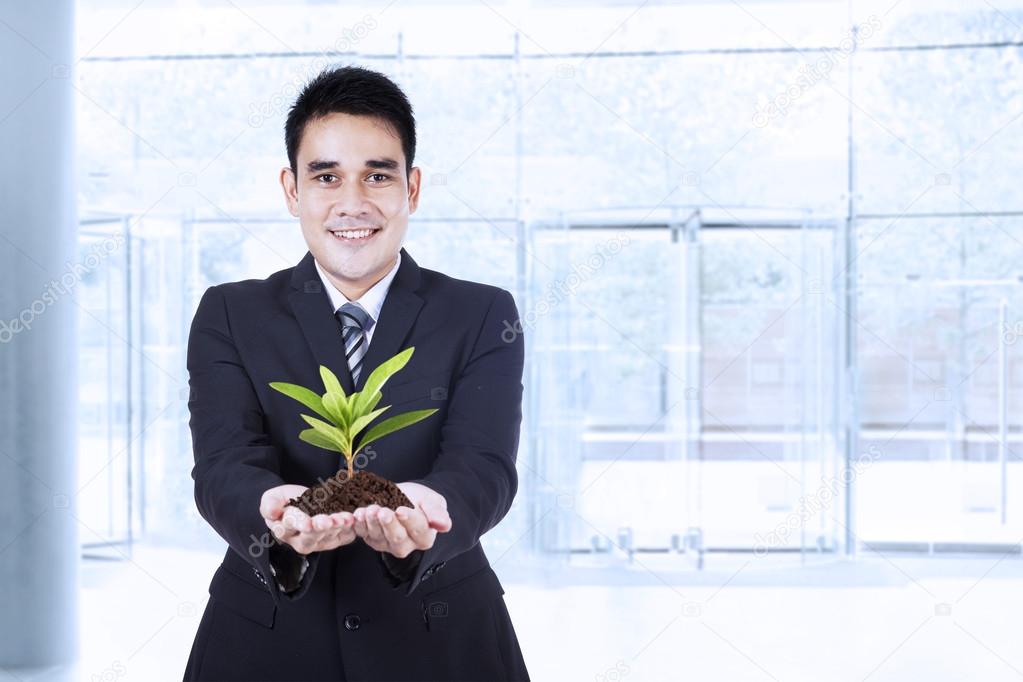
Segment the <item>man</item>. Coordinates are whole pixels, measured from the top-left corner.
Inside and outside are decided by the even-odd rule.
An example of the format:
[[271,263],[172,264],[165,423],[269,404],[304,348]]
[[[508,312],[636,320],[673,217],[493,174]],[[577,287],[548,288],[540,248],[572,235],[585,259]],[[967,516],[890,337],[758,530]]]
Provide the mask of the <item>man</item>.
[[[508,338],[506,329],[521,329],[514,300],[504,289],[456,279],[418,266],[402,244],[419,199],[421,171],[414,166],[415,126],[411,106],[397,85],[381,74],[354,66],[325,71],[306,86],[289,113],[285,131],[289,163],[279,174],[289,211],[298,218],[309,250],[297,265],[261,279],[210,286],[201,298],[190,331],[187,354],[196,505],[202,515],[230,546],[214,577],[184,675],[185,680],[525,680],[529,677],[503,597],[504,591],[478,541],[505,516],[517,491],[516,458],[521,418],[523,340],[520,333]],[[437,407],[432,417],[385,437],[363,452],[355,464],[396,482],[414,506],[393,510],[370,507],[311,518],[285,502],[344,467],[341,456],[299,440],[301,406],[268,386],[274,380],[321,388],[320,364],[337,373],[347,394],[358,389],[376,366],[409,346],[416,347],[409,363],[385,384],[380,405],[391,405],[390,414]]]

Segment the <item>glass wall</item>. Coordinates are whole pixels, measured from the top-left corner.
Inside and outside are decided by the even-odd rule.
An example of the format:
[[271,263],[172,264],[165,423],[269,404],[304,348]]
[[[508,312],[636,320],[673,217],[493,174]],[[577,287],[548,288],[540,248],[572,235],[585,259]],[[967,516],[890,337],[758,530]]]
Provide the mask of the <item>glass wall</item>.
[[[1023,530],[1019,476],[1021,379],[1023,211],[1013,185],[1023,162],[1021,48],[1016,42],[1021,6],[859,1],[758,5],[753,15],[734,6],[651,7],[622,24],[621,8],[585,8],[595,35],[579,30],[579,8],[537,9],[508,23],[485,9],[467,8],[467,30],[433,20],[423,7],[356,10],[317,6],[318,20],[269,4],[242,20],[231,7],[203,10],[207,25],[175,25],[175,44],[138,45],[122,31],[84,58],[78,70],[82,211],[110,217],[83,225],[82,247],[117,229],[131,244],[82,287],[82,484],[98,543],[148,535],[187,545],[218,542],[193,507],[184,348],[194,307],[209,284],[267,275],[298,263],[306,248],[277,184],[287,109],[304,80],[326,63],[355,63],[383,71],[404,87],[416,110],[424,184],[406,246],[421,265],[511,290],[525,319],[527,351],[526,413],[519,456],[520,493],[507,520],[485,538],[492,557],[594,563],[629,561],[637,552],[678,553],[699,566],[717,551],[831,554],[890,543],[913,549],[976,548],[1011,541]],[[158,8],[142,8],[129,21],[148,26],[179,21]]]

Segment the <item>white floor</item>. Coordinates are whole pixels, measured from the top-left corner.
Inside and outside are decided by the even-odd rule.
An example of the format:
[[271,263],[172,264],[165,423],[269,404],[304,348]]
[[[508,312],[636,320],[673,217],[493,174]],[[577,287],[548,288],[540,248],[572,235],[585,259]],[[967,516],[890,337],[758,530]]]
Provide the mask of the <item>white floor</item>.
[[[506,587],[506,598],[534,681],[780,680],[784,681],[905,680],[1018,680],[1023,677],[1023,560],[995,555],[973,558],[864,557],[855,562],[827,560],[800,567],[797,557],[778,560],[745,555],[710,555],[705,570],[696,572],[677,557],[643,556],[624,569],[535,575],[520,584],[502,561],[494,565]],[[179,681],[219,555],[139,546],[130,562],[86,561],[81,595],[82,655],[79,670],[68,679],[153,682]],[[58,675],[12,671],[0,680],[58,680]]]

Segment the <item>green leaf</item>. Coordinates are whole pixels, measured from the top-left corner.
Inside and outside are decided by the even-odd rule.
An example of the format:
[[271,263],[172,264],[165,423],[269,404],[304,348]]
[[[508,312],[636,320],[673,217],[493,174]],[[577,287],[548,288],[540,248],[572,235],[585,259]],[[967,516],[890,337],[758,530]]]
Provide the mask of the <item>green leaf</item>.
[[339,447],[341,452],[346,453],[350,451],[350,440],[346,439],[345,435],[342,430],[328,423],[310,416],[304,414],[300,416],[317,432],[321,434]]
[[372,412],[383,396],[379,390],[370,395],[364,391],[353,394],[350,398],[350,403],[353,407],[352,422],[356,421],[360,418]]
[[350,425],[352,423],[354,415],[355,396],[358,394],[352,394],[344,400],[343,406],[346,423]]
[[314,428],[302,430],[299,434],[299,438],[304,441],[318,447],[337,452],[343,452],[342,448],[337,445],[333,440],[325,436]]
[[376,392],[381,388],[388,379],[403,368],[409,361],[414,351],[414,347],[409,347],[381,364],[368,376],[355,407],[357,414],[362,411]]
[[432,415],[437,409],[418,410],[387,419],[369,428],[358,448],[353,450],[353,440],[391,406],[375,409],[382,398],[381,388],[387,380],[406,365],[414,352],[414,347],[410,347],[381,364],[368,377],[363,390],[346,395],[336,375],[327,366],[319,365],[321,378],[326,392],[321,396],[302,386],[275,381],[269,386],[300,402],[327,421],[304,414],[300,415],[312,428],[299,432],[300,439],[315,446],[342,453],[351,467],[352,459],[359,449],[383,437]]
[[344,390],[336,376],[327,366],[320,365],[320,375],[326,390],[329,393],[337,394],[341,396],[346,396]]
[[429,416],[438,411],[437,407],[430,409],[413,411],[392,417],[381,422],[368,431],[363,439],[358,446],[353,452],[357,453],[365,446],[374,441],[417,422]]
[[348,428],[350,421],[348,416],[347,403],[345,396],[334,393],[328,391],[322,398],[322,403],[324,407],[330,414],[335,425],[343,429]]
[[379,390],[373,394],[372,398],[366,405],[366,410],[373,410],[382,398],[382,394]]
[[349,437],[353,439],[367,426],[382,413],[392,406],[388,405],[356,419],[349,429]]
[[271,382],[269,386],[282,393],[296,400],[326,419],[331,419],[331,415],[324,405],[320,396],[314,392],[302,386],[284,382]]

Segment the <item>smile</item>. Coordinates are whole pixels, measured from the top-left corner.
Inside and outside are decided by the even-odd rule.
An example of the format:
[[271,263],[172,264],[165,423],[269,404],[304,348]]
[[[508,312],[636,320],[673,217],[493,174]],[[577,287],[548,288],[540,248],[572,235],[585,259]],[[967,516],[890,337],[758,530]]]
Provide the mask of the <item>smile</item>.
[[343,230],[335,231],[330,232],[337,240],[348,243],[363,243],[369,241],[381,230],[377,229]]

